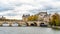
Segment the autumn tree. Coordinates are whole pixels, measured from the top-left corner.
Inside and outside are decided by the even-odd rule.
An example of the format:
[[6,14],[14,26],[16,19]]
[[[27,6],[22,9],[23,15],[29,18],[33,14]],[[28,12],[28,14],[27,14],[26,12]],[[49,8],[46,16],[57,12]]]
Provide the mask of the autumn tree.
[[58,13],[54,13],[56,14],[52,15],[51,23],[49,23],[55,26],[59,26],[60,24],[60,17]]
[[28,17],[28,21],[37,21],[38,20],[38,16],[36,15],[31,15],[33,16]]

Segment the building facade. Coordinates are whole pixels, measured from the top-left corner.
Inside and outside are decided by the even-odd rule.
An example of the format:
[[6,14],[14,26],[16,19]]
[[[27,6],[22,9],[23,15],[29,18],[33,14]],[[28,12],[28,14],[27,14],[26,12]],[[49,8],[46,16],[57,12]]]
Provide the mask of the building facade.
[[28,21],[28,16],[29,18],[30,14],[26,15],[23,14],[22,19],[24,21]]

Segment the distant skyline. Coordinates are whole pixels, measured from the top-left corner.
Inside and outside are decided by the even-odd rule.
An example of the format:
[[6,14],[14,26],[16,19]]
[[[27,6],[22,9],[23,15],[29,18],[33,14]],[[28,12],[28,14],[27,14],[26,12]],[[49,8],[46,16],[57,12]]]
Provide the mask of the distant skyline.
[[0,0],[0,16],[5,16],[6,18],[13,19],[22,19],[22,15],[25,14],[31,14],[32,15],[37,13],[41,11],[39,10],[47,10],[48,13],[52,13],[56,12],[60,13],[60,0]]

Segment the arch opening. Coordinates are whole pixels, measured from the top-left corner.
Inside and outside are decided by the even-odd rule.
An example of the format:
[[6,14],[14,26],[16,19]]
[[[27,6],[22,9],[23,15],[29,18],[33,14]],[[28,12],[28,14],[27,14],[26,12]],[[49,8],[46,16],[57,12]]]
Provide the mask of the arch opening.
[[4,26],[9,26],[9,23],[7,22],[5,22],[1,25]]
[[40,23],[40,26],[42,27],[46,27],[49,26],[44,23]]
[[34,24],[32,22],[30,26],[34,26]]
[[37,26],[37,24],[38,23],[34,22],[34,26]]
[[10,25],[13,26],[19,26],[19,23],[18,22],[14,22]]

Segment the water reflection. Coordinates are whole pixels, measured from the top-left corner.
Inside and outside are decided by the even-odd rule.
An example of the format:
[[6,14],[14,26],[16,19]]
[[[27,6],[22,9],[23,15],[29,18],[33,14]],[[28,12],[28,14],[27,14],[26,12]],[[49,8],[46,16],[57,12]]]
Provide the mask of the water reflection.
[[0,29],[0,34],[7,34],[5,31],[1,30]]
[[60,30],[56,30],[49,28],[37,27],[0,27],[0,34],[60,34]]

